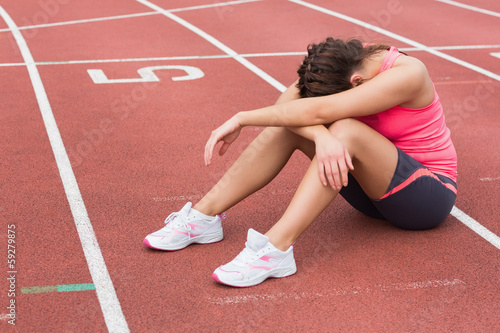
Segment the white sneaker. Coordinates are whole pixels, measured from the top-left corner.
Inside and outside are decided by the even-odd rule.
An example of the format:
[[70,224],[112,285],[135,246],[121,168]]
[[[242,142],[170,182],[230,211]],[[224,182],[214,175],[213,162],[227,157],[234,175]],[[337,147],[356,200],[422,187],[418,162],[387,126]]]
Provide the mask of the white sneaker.
[[154,249],[172,251],[179,250],[184,248],[193,243],[198,243],[205,244],[217,242],[223,239],[223,231],[221,223],[221,216],[209,217],[196,211],[197,210],[191,209],[192,203],[188,202],[180,211],[170,214],[165,221],[166,226],[159,230],[147,236],[143,241],[144,245]]
[[268,237],[259,233],[253,229],[249,229],[246,245],[245,249],[234,259],[230,262],[217,268],[213,273],[212,278],[220,283],[235,287],[247,287],[259,284],[268,278],[279,278],[288,276],[293,274],[297,271],[293,253],[293,244],[288,250],[284,252],[274,247],[269,241]]

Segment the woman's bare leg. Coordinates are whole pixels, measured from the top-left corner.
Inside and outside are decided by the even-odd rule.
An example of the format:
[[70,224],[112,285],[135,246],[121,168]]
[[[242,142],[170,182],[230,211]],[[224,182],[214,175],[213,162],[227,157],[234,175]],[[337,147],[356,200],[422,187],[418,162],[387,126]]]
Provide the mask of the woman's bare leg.
[[[398,156],[395,146],[387,139],[366,125],[354,119],[346,119],[333,123],[329,129],[343,144],[349,150],[355,169],[350,171],[370,198],[379,198],[384,195],[388,187],[397,164]],[[284,251],[295,241],[332,201],[339,192],[328,186],[323,186],[319,178],[316,158],[314,158],[286,211],[280,219],[266,234],[274,246]]]
[[314,143],[292,132],[285,128],[273,127],[269,127],[264,130],[244,151],[218,182],[193,208],[207,215],[212,216],[223,212],[242,200],[249,195],[260,189],[269,183],[282,169],[286,164],[294,151],[300,149],[311,158],[314,156]]
[[[212,216],[223,212],[253,193],[268,184],[284,167],[295,150],[299,149],[312,159],[315,153],[314,143],[296,134],[285,128],[277,128],[269,127],[264,130],[244,151],[236,161],[218,182],[193,208],[207,215]],[[279,97],[275,104],[280,104],[300,97],[296,81]]]

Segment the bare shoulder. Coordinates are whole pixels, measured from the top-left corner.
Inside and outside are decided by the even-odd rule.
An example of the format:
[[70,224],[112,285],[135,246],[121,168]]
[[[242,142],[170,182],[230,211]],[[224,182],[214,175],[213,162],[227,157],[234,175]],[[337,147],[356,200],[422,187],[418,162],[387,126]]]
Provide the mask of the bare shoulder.
[[420,60],[414,57],[410,56],[401,56],[396,59],[396,60],[393,66],[394,67],[405,67],[405,70],[409,71],[408,73],[412,75],[420,76],[424,79],[429,77],[429,75],[426,67],[424,63]]
[[414,57],[408,56],[399,56],[396,60],[393,67],[397,67],[404,68],[404,72],[412,89],[415,91],[415,98],[401,106],[412,108],[417,108],[424,107],[431,103],[434,97],[434,90],[430,76],[424,63],[420,60]]

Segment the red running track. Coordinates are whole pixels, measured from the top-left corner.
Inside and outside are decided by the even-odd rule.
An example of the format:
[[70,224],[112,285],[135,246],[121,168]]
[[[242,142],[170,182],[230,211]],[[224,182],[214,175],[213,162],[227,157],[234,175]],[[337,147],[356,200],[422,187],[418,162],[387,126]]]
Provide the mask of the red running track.
[[[354,1],[338,3],[322,0],[309,1],[325,10],[321,12],[295,2],[280,0],[221,3],[203,0],[150,2],[170,12],[226,45],[286,87],[292,82],[306,46],[327,36],[367,38],[389,42],[425,62],[439,92],[459,157],[459,196],[455,206],[466,214],[450,216],[441,227],[423,232],[408,232],[359,214],[340,198],[329,207],[295,244],[298,273],[287,279],[271,280],[253,288],[235,289],[216,284],[210,277],[215,267],[232,259],[243,248],[248,227],[264,232],[282,214],[307,166],[307,158],[294,154],[288,167],[270,185],[228,211],[223,242],[207,246],[196,245],[175,253],[153,252],[142,245],[143,236],[160,227],[164,218],[190,200],[197,201],[215,182],[260,129],[247,128],[225,157],[216,159],[210,168],[203,167],[203,148],[210,131],[236,112],[272,104],[279,95],[279,83],[274,87],[201,36],[138,1],[102,1],[34,0],[18,2],[0,0],[0,5],[19,28],[36,63],[29,65],[38,71],[70,162],[82,201],[95,235],[95,243],[83,246],[77,228],[86,216],[72,213],[56,161],[38,103],[40,88],[34,88],[19,48],[7,23],[0,19],[0,79],[2,151],[0,213],[2,217],[1,247],[8,262],[9,230],[15,230],[15,273],[5,264],[0,304],[0,331],[11,332],[152,332],[219,331],[438,332],[499,332],[499,204],[500,190],[499,117],[500,61],[499,17],[436,1]],[[156,70],[159,81],[95,84],[87,70],[101,69],[109,79],[138,78],[137,69],[153,66],[190,66],[203,71],[203,78],[176,82],[170,78],[187,74],[181,69]],[[410,40],[388,36],[331,15],[333,11],[377,26]],[[471,64],[469,68],[415,47],[414,41]],[[478,222],[498,238],[484,238],[464,224],[464,216]],[[467,4],[500,13],[498,3],[486,0],[467,0]],[[90,285],[96,287],[78,291],[56,291],[52,286]],[[104,266],[85,249],[96,245],[102,255]],[[9,315],[11,300],[15,301],[15,320]],[[109,280],[94,272],[109,272]]]

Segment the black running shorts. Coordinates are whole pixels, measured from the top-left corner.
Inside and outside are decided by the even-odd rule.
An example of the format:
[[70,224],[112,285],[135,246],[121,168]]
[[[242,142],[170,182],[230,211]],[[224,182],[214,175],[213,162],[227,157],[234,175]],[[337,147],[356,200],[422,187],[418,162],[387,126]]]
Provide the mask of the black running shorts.
[[354,208],[369,216],[386,220],[399,228],[414,230],[421,230],[433,228],[442,223],[449,214],[455,202],[457,190],[455,182],[444,176],[435,174],[413,158],[398,148],[398,161],[396,169],[386,194],[381,199],[371,199],[364,192],[354,177],[349,173],[348,186],[343,188],[340,193]]

